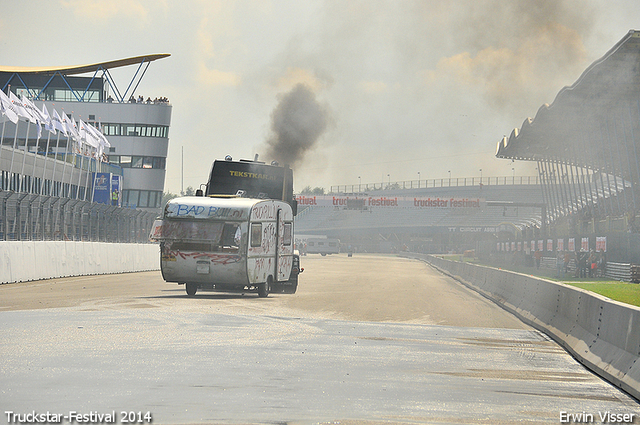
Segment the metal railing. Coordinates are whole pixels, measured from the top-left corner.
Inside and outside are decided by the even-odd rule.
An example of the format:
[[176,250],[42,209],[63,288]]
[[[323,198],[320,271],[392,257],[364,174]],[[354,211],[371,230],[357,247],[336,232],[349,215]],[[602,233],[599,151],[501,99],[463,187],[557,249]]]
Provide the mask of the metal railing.
[[389,182],[369,183],[360,183],[356,184],[331,186],[329,193],[354,193],[385,190],[397,190],[418,189],[448,187],[466,187],[484,185],[537,185],[541,182],[538,176],[504,176],[502,177],[478,177],[446,178]]
[[45,240],[92,241],[126,243],[149,243],[148,237],[152,224],[158,214],[142,210],[135,210],[75,199],[0,190],[0,241],[26,241]]

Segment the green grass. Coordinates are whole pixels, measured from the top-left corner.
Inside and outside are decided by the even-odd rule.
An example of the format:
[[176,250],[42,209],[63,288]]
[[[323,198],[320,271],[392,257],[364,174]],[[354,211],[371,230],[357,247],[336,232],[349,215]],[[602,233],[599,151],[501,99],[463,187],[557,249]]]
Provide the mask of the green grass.
[[640,285],[631,283],[613,282],[609,281],[587,282],[582,282],[564,281],[563,283],[590,291],[620,302],[640,307]]
[[446,258],[455,261],[463,261],[516,272],[546,279],[555,281],[590,291],[601,295],[616,301],[640,307],[640,284],[610,280],[605,280],[601,278],[575,278],[569,274],[563,279],[556,278],[556,271],[552,269],[530,267],[521,265],[507,264],[503,264],[499,265],[480,261],[476,258],[464,258],[460,255],[451,255]]

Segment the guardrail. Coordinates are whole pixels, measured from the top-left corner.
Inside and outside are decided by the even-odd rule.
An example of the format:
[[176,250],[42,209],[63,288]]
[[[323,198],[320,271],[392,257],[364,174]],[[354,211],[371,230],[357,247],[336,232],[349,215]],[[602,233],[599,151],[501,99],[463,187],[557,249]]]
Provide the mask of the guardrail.
[[526,323],[547,334],[587,367],[602,377],[640,400],[640,312],[640,308],[611,300],[597,294],[577,288],[523,274],[460,262],[451,261],[429,255],[415,254],[404,255],[423,260],[509,311]]
[[[638,266],[627,263],[606,262],[604,277],[613,280],[628,282],[634,281],[632,277],[633,275],[632,270]],[[553,270],[557,269],[556,257],[542,257],[540,267]],[[575,272],[576,266],[575,260],[571,259],[567,268],[567,272]]]
[[159,270],[160,266],[160,251],[159,244],[86,242],[66,241],[9,241],[0,244],[0,284],[75,276]]

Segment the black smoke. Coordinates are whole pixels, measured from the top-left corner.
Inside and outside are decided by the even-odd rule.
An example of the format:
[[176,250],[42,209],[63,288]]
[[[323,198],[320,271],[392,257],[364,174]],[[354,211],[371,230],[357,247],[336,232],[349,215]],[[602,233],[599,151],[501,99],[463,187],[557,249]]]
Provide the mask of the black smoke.
[[317,142],[327,128],[330,121],[330,114],[328,108],[320,103],[311,89],[303,84],[298,84],[290,91],[280,96],[279,103],[272,113],[271,118],[271,134],[267,140],[267,148],[266,157],[270,160],[276,160],[282,165],[286,164],[293,167],[301,162],[308,151],[314,148]]

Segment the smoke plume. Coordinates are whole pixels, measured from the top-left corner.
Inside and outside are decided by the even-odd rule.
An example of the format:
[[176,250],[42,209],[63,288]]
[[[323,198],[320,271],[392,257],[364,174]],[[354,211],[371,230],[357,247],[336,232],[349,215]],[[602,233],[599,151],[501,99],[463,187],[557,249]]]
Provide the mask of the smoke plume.
[[293,166],[301,162],[308,151],[314,148],[318,140],[326,130],[330,119],[328,108],[319,102],[310,88],[303,84],[297,84],[292,90],[281,96],[278,104],[272,113],[271,134],[267,141],[267,148],[266,157],[271,160],[276,160],[282,165],[287,164]]

